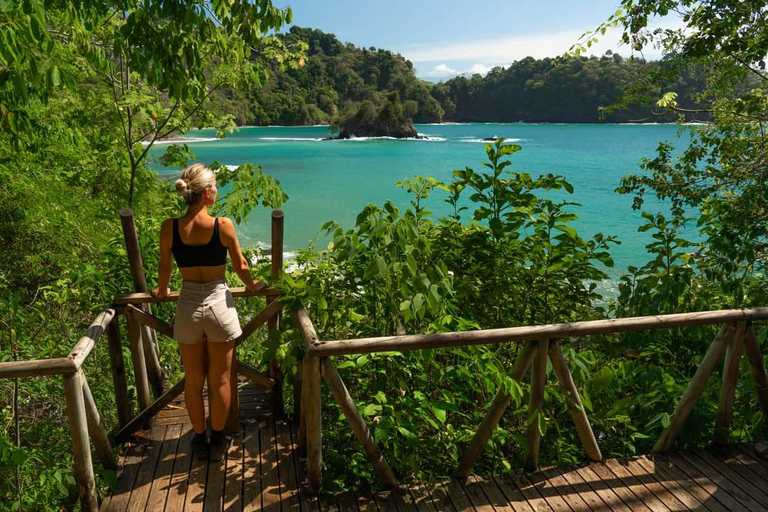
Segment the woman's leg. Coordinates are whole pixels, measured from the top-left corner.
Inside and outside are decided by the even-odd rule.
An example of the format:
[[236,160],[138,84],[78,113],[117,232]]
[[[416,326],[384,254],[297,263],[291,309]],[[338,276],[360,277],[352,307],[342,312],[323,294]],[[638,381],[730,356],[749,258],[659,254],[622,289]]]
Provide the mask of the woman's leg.
[[230,374],[235,342],[225,343],[217,342],[206,342],[209,357],[208,374],[208,381],[210,400],[211,428],[215,431],[220,431],[224,429],[229,414],[231,401]]
[[206,352],[204,339],[200,343],[192,344],[179,344],[183,364],[185,373],[185,403],[188,414],[195,433],[199,434],[205,432],[206,428],[203,394],[203,390],[206,378],[206,362],[205,358]]

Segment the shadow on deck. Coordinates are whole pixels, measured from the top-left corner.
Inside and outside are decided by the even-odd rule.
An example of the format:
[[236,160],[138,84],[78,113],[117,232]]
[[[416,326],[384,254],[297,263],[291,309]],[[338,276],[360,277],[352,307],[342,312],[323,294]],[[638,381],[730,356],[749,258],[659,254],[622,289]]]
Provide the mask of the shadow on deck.
[[268,392],[252,383],[240,383],[241,431],[236,437],[225,461],[217,463],[197,459],[191,451],[192,431],[183,404],[183,395],[156,416],[151,430],[142,432],[128,444],[121,459],[117,490],[102,503],[102,510],[197,511],[305,510],[310,511],[483,511],[655,511],[678,510],[745,511],[768,510],[768,453],[763,453],[762,445],[743,445],[660,456],[652,455],[573,466],[562,466],[524,475],[506,475],[486,479],[472,476],[464,484],[452,479],[433,486],[404,486],[394,491],[376,494],[350,493],[312,497],[302,490],[303,466],[296,448],[296,427],[288,420],[275,419],[272,414]]

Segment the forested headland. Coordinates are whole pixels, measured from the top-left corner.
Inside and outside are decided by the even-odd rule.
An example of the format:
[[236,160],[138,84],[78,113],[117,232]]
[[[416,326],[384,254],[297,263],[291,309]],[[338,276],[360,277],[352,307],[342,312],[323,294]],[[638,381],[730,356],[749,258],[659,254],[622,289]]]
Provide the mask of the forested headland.
[[[260,88],[251,90],[224,89],[216,95],[215,103],[222,112],[234,113],[239,125],[292,125],[335,124],[354,115],[364,101],[372,105],[384,104],[388,93],[397,92],[406,114],[415,123],[464,122],[550,122],[583,123],[640,121],[659,122],[675,121],[675,116],[656,109],[661,115],[653,116],[656,99],[669,92],[676,92],[681,108],[696,108],[695,97],[704,89],[704,77],[700,68],[692,67],[656,83],[653,79],[664,67],[663,63],[611,54],[600,57],[563,57],[539,59],[528,57],[505,68],[495,67],[486,76],[458,77],[436,84],[417,78],[412,63],[400,55],[385,49],[359,48],[351,43],[342,43],[333,35],[315,29],[294,27],[280,38],[287,44],[306,43],[307,51],[301,66],[282,70],[277,63],[266,64],[270,74]],[[644,91],[619,105],[629,84],[647,83]],[[608,112],[601,108],[615,105]],[[703,112],[698,118],[705,120]]]
[[[619,297],[601,297],[595,282],[605,278],[618,232],[585,237],[573,227],[579,206],[563,200],[574,187],[557,169],[537,177],[519,166],[518,145],[497,141],[477,151],[482,162],[451,162],[451,180],[416,175],[392,185],[408,190],[412,202],[400,207],[389,201],[365,206],[352,225],[325,224],[333,244],[299,251],[295,269],[272,281],[269,265],[257,264],[253,274],[279,288],[285,311],[306,308],[322,340],[414,333],[431,333],[768,305],[767,74],[768,2],[626,0],[591,37],[616,24],[636,50],[656,42],[665,49],[662,65],[609,57],[526,60],[488,75],[433,85],[417,80],[406,60],[385,51],[350,48],[329,35],[305,29],[272,37],[291,22],[291,12],[262,1],[231,0],[159,2],[27,0],[0,4],[0,361],[65,357],[102,307],[133,287],[117,211],[130,205],[135,213],[149,287],[156,285],[160,223],[184,211],[171,187],[148,166],[147,154],[155,141],[199,127],[215,127],[222,137],[240,123],[299,124],[325,122],[366,99],[375,104],[397,92],[402,109],[416,121],[467,120],[495,103],[504,115],[560,113],[559,95],[570,91],[565,108],[597,121],[597,107],[652,100],[626,115],[645,116],[651,107],[671,118],[704,116],[712,123],[679,127],[691,133],[684,145],[664,140],[615,191],[630,195],[649,235],[645,264],[621,270]],[[541,415],[527,413],[530,385],[509,379],[518,348],[502,345],[336,357],[336,365],[400,482],[426,481],[450,475],[498,390],[507,390],[512,400],[475,472],[486,474],[521,470],[528,425],[537,422],[542,434],[541,464],[570,464],[585,460],[561,388],[548,385]],[[647,453],[674,415],[674,409],[716,333],[714,327],[695,327],[559,340],[605,457]],[[74,510],[78,499],[61,378],[0,379],[0,508]],[[372,468],[325,388],[322,414],[326,492],[376,484]],[[206,161],[216,168],[222,195],[214,212],[243,223],[254,208],[277,208],[289,199],[278,182],[249,161],[234,170]],[[238,348],[238,358],[263,370],[276,357],[289,385],[284,396],[290,411],[290,382],[305,347],[285,314],[277,343],[260,337]],[[733,442],[766,439],[768,427],[747,369],[735,391],[732,425],[725,434]],[[724,367],[718,366],[676,442],[678,447],[700,447],[712,440]],[[116,425],[116,410],[106,346],[98,343],[84,366],[106,428]],[[161,362],[170,383],[182,375],[176,342],[160,335]],[[687,31],[646,32],[649,18],[682,14]],[[170,144],[160,162],[179,170],[195,158],[189,147]],[[96,464],[97,485],[102,496],[114,487],[116,474]],[[444,199],[452,213],[438,219],[424,207],[425,197]],[[243,318],[261,310],[265,301],[254,297],[238,303]],[[532,98],[524,109],[506,102],[517,90]],[[755,324],[761,354],[768,352],[768,329]],[[155,312],[170,320],[174,307],[160,304]],[[643,200],[650,195],[665,201],[660,211]],[[181,277],[174,272],[171,288],[178,291]],[[133,376],[126,342],[126,373]],[[229,267],[230,285],[241,284]]]

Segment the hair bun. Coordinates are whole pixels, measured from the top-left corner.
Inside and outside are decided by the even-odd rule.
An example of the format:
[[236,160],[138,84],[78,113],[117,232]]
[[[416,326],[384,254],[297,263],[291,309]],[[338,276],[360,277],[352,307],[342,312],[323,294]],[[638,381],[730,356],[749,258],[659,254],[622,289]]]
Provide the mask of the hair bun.
[[189,186],[188,182],[183,179],[177,179],[175,183],[175,187],[178,194],[182,195],[182,197],[186,196],[189,190]]

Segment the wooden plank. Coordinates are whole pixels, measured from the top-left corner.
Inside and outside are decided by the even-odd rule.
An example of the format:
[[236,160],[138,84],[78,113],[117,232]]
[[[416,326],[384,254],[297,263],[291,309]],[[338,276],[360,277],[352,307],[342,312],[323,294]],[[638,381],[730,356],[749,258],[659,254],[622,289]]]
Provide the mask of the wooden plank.
[[[463,485],[464,490],[472,505],[477,512],[495,512],[496,508],[491,503],[482,488],[482,480],[478,479],[478,477],[473,476],[468,478],[467,478]],[[513,508],[507,507],[505,503],[502,508],[498,508],[499,512],[513,512]]]
[[233,435],[233,441],[227,454],[224,497],[224,510],[228,512],[240,512],[242,509],[244,478],[244,441],[243,439],[244,433],[242,428],[241,431]]
[[280,419],[275,421],[279,485],[280,485],[281,507],[283,511],[298,511],[301,509],[300,504],[299,492],[300,490],[297,479],[296,470],[292,455],[292,446],[290,432],[290,427],[284,420]]
[[203,510],[206,512],[215,512],[223,510],[223,499],[225,483],[227,457],[223,456],[219,461],[209,460],[208,467]]
[[531,484],[541,495],[550,507],[556,512],[566,512],[572,509],[570,508],[560,494],[543,474],[537,471],[537,472],[527,474],[522,477],[527,479]]
[[671,510],[680,510],[701,509],[702,505],[695,497],[682,488],[675,486],[671,489],[663,485],[664,477],[656,473],[655,468],[653,464],[647,465],[635,457],[627,459],[625,467],[634,475],[666,505]]
[[[606,510],[606,504],[581,476],[570,466],[556,468],[560,475],[588,507],[588,510]],[[569,504],[573,509],[573,504]]]
[[347,492],[339,495],[338,498],[339,507],[342,512],[353,512],[358,511],[358,507],[356,498],[353,492]]
[[434,503],[438,511],[443,512],[462,510],[456,508],[449,496],[448,490],[445,482],[440,482],[430,489],[430,493]]
[[205,499],[205,494],[208,471],[208,458],[203,459],[199,459],[195,453],[192,454],[193,459],[189,474],[189,481],[184,502],[184,512],[202,512]]
[[741,450],[746,454],[752,458],[760,463],[764,467],[768,468],[768,452],[759,444],[746,443],[738,445]]
[[418,509],[414,499],[407,488],[399,487],[391,491],[391,492],[396,508],[400,512],[418,512]]
[[245,422],[243,432],[244,467],[243,478],[243,510],[249,512],[262,509],[262,468],[263,464],[261,458],[262,451],[260,447],[260,430],[259,423],[261,418],[257,418],[254,422]]
[[[742,487],[734,483],[725,472],[730,470],[722,464],[716,464],[714,467],[702,459],[690,452],[679,452],[676,456],[680,457],[707,476],[711,480],[721,487],[731,496],[739,502],[749,510],[759,510],[763,505],[759,498],[754,497],[750,492],[745,492]],[[669,457],[674,460],[675,454]]]
[[551,512],[553,509],[547,502],[533,484],[526,478],[522,475],[501,475],[493,478],[502,492],[510,503],[519,503],[519,496],[522,495],[531,509],[537,512]]
[[342,512],[338,504],[337,496],[332,494],[321,494],[318,498],[320,512]]
[[737,512],[745,512],[749,510],[733,497],[729,491],[729,487],[725,487],[721,484],[728,481],[719,475],[715,480],[711,479],[701,471],[699,467],[692,465],[684,458],[674,454],[663,456],[656,455],[655,458],[667,461],[670,465],[695,482],[716,501],[723,505],[727,510]]
[[[668,459],[654,456],[640,456],[635,459],[645,470],[655,475],[657,479],[669,492],[674,494],[684,503],[690,508],[706,509],[715,512],[727,512],[729,511],[716,500],[712,498],[710,494],[693,480],[684,475],[671,464]],[[689,496],[693,497],[695,501],[690,501]],[[678,492],[678,490],[685,490],[685,493]]]
[[127,510],[128,504],[135,480],[141,465],[142,457],[146,444],[145,442],[127,444],[118,470],[117,481],[117,485],[111,496],[102,505],[102,510],[107,510],[111,512],[122,512]]
[[189,478],[193,460],[192,445],[192,441],[195,434],[190,425],[181,425],[181,436],[179,440],[172,473],[171,474],[165,511],[168,512],[179,512],[183,511],[187,492],[190,480]]
[[423,484],[416,484],[418,485],[409,486],[408,490],[413,500],[414,504],[419,512],[437,512],[436,506],[433,501],[427,485]]
[[322,342],[311,347],[308,354],[319,357],[379,352],[412,350],[428,348],[436,348],[529,341],[544,338],[555,338],[560,339],[612,333],[675,328],[689,326],[714,325],[747,320],[761,320],[768,319],[768,307],[729,310],[698,312],[587,321],[458,332],[364,338],[349,340],[338,340]]
[[182,430],[180,425],[174,425],[167,428],[161,449],[158,462],[150,489],[146,507],[146,510],[150,511],[165,510],[166,502],[168,498],[172,475]]
[[146,510],[147,502],[160,455],[167,428],[165,425],[151,428],[150,436],[143,454],[143,459],[131,493],[129,505],[127,509],[130,512]]
[[272,415],[264,418],[259,427],[261,454],[261,471],[262,489],[261,498],[263,510],[268,512],[281,510],[281,498],[278,471],[278,463],[274,420]]
[[318,512],[321,510],[319,496],[309,494],[306,490],[303,485],[306,480],[306,467],[302,462],[299,454],[298,441],[298,427],[295,420],[288,421],[291,438],[290,454],[295,474],[302,510],[308,510]]
[[[606,461],[603,466],[609,470],[621,483],[649,508],[654,512],[663,512],[669,510],[662,501],[657,498],[651,490],[650,490],[625,467],[613,458]],[[594,467],[601,466],[597,463]]]
[[507,491],[512,495],[508,498],[493,478],[486,479],[475,476],[470,476],[469,479],[481,483],[483,491],[494,508],[500,511],[506,512],[510,511],[519,512],[533,512],[533,509],[518,488],[509,487]]
[[[632,509],[627,505],[616,492],[593,471],[587,466],[570,466],[570,469],[576,473],[601,499],[605,503],[608,510],[619,512],[636,512],[649,510],[641,502],[637,508],[633,503]],[[628,499],[633,497],[632,493],[626,492]]]
[[574,503],[575,507],[574,510],[586,510],[586,505],[582,500],[576,499],[577,497],[570,488],[555,470],[551,470],[531,472],[525,475],[528,479],[537,489],[553,510],[557,512],[566,512],[572,510],[568,503]]
[[391,491],[384,491],[373,494],[373,498],[379,512],[398,512],[398,510],[393,496],[392,495]]
[[728,456],[723,458],[719,458],[704,450],[699,450],[694,452],[696,456],[704,460],[714,468],[719,470],[727,478],[740,487],[752,497],[764,503],[768,503],[768,488],[754,483],[757,479],[751,470],[738,462],[734,457]]

